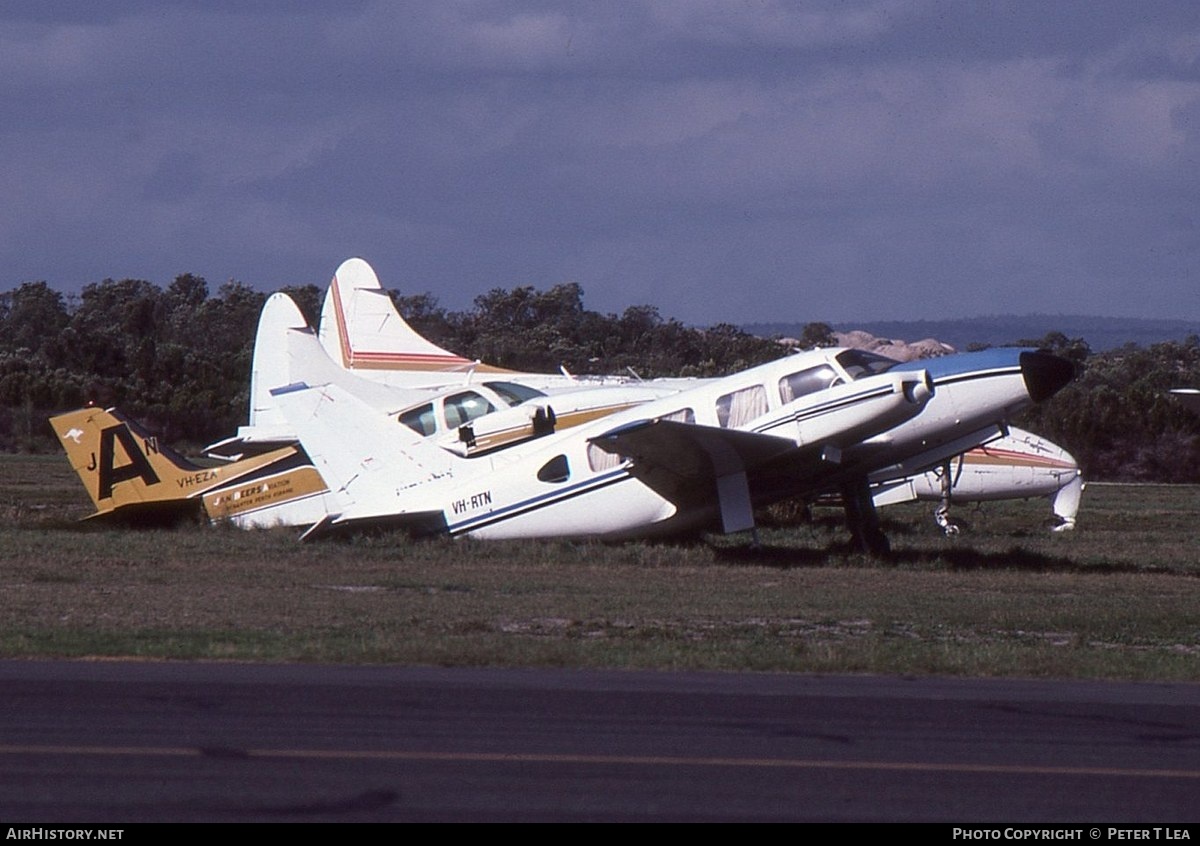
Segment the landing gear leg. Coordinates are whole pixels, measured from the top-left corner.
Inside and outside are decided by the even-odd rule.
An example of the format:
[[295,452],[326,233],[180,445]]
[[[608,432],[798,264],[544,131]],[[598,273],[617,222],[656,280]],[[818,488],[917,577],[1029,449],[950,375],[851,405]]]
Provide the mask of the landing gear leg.
[[951,537],[960,533],[960,527],[952,521],[950,516],[951,494],[953,482],[951,474],[951,466],[948,462],[942,465],[940,476],[941,500],[939,507],[935,510],[935,520],[946,536]]
[[867,481],[864,479],[859,482],[844,486],[842,493],[847,523],[852,539],[852,546],[857,550],[874,556],[885,557],[890,553],[890,543],[881,528],[880,523]]

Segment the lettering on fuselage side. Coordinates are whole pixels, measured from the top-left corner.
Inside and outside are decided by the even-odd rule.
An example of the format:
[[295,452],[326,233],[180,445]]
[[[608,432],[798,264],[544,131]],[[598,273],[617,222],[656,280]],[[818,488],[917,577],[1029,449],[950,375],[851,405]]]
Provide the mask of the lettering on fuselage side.
[[490,506],[492,502],[492,495],[490,489],[455,501],[450,505],[455,515],[460,514],[479,509],[486,506]]
[[309,465],[286,471],[281,475],[265,478],[260,482],[234,490],[228,489],[204,496],[205,507],[211,518],[218,519],[242,515],[302,499],[318,494],[326,490],[324,483],[316,470]]
[[[100,434],[98,470],[98,499],[112,498],[113,485],[140,478],[146,486],[158,484],[160,480],[143,452],[138,449],[136,440],[126,425],[122,424],[104,428]],[[115,450],[114,441],[119,441],[129,460],[128,464],[118,467],[114,466]]]
[[219,474],[217,470],[203,470],[187,476],[181,477],[176,480],[178,485],[182,489],[186,489],[218,478]]

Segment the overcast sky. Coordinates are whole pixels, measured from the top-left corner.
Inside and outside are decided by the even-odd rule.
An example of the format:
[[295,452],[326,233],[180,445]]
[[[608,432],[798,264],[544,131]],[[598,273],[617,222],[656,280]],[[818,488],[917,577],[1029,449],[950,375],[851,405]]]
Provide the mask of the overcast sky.
[[1030,312],[1200,319],[1200,9],[1193,0],[979,2],[718,0],[579,2],[70,2],[5,2],[0,3],[0,291],[40,278],[67,292],[107,277],[147,279],[164,286],[183,271],[204,275],[213,289],[231,277],[266,291],[288,284],[325,284],[343,258],[358,254],[372,263],[386,287],[433,294],[456,310],[491,288],[579,282],[589,308],[612,313],[644,303],[689,323],[932,318]]

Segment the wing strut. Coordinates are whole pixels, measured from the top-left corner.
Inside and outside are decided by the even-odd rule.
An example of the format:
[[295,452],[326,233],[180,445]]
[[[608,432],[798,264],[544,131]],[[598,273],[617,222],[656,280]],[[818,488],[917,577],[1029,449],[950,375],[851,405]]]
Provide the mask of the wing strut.
[[728,442],[718,439],[709,439],[704,442],[703,448],[710,458],[715,479],[723,532],[727,534],[756,529],[745,461],[737,450]]
[[747,476],[743,470],[738,472],[718,476],[716,480],[723,532],[727,534],[740,531],[755,529],[755,524]]

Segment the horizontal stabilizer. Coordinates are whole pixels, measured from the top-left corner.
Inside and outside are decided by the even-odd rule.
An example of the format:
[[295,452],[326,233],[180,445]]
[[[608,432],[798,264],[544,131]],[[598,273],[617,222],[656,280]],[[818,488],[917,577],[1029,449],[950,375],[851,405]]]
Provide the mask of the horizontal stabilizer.
[[289,387],[275,394],[275,399],[338,503],[344,520],[405,512],[404,500],[413,489],[433,480],[450,476],[455,459],[411,430],[336,385],[297,389]]

